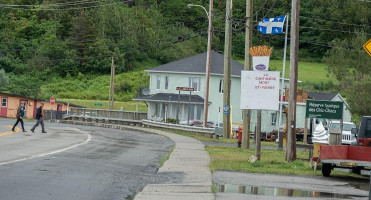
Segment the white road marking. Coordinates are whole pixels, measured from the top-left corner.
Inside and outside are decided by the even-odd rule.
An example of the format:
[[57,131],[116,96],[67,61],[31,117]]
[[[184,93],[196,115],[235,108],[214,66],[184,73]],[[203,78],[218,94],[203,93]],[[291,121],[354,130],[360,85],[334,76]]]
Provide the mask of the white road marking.
[[58,150],[46,153],[44,153],[33,155],[28,157],[15,160],[4,162],[0,163],[0,166],[9,164],[18,162],[25,161],[37,158],[46,156],[63,152],[77,147],[88,143],[91,140],[92,136],[88,133],[81,131],[79,131],[88,135],[88,137],[84,142],[76,144],[72,146]]

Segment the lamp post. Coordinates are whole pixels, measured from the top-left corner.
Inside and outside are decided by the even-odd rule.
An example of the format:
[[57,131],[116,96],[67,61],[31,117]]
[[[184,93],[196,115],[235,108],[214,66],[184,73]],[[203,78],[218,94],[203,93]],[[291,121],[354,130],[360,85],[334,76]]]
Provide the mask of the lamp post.
[[189,8],[194,7],[201,7],[205,12],[208,18],[209,25],[208,26],[208,40],[207,51],[206,66],[206,70],[205,74],[206,78],[206,84],[204,104],[204,122],[203,124],[205,128],[207,126],[208,114],[209,91],[209,89],[210,71],[211,59],[211,55],[212,35],[212,29],[213,7],[213,0],[210,0],[209,5],[209,12],[207,12],[206,8],[200,5],[189,4],[187,5]]

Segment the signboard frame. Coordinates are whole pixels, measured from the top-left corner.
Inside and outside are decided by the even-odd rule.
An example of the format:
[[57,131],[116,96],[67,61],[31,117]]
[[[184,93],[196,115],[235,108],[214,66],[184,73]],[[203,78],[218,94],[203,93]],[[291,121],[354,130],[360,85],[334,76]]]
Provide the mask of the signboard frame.
[[241,73],[241,92],[240,109],[261,110],[268,110],[279,111],[279,96],[280,72],[276,71],[246,71],[242,70]]
[[307,100],[306,105],[306,118],[314,118],[333,119],[342,120],[343,118],[344,103],[340,101],[333,101],[313,100]]
[[184,87],[176,87],[176,90],[181,91],[195,91],[195,89],[194,88]]

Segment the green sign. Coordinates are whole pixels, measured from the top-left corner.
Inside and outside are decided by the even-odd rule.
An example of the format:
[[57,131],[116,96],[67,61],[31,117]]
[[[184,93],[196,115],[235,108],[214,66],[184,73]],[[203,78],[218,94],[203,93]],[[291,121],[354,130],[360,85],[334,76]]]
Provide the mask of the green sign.
[[334,119],[342,119],[343,115],[343,102],[331,101],[325,101],[307,100],[306,105],[306,117],[309,118],[315,118]]
[[95,103],[94,106],[99,107],[103,106],[102,105],[102,103]]

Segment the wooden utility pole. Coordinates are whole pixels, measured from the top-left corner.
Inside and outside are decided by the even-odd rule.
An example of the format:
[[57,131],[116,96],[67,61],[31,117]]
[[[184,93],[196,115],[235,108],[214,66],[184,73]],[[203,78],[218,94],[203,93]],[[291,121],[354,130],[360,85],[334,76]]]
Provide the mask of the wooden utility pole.
[[257,160],[260,160],[261,148],[261,112],[262,112],[261,110],[257,110],[257,120],[256,137],[256,154]]
[[231,128],[230,121],[230,87],[231,79],[230,81],[231,67],[231,59],[232,37],[232,0],[226,0],[226,11],[225,36],[224,57],[224,82],[223,101],[223,105],[228,108],[227,112],[223,114],[223,120],[224,136],[226,136],[226,138],[230,138],[230,126]]
[[[249,51],[249,50],[252,45],[252,35],[253,27],[252,23],[253,21],[252,17],[253,9],[253,0],[246,0],[246,17],[245,38],[245,55],[244,70],[251,70],[251,57]],[[243,128],[242,133],[243,131],[242,140],[242,148],[246,148],[247,149],[249,148],[250,138],[250,124],[251,114],[250,110],[245,110],[244,108],[243,113]]]
[[290,44],[290,83],[288,113],[288,127],[286,153],[286,161],[292,161],[296,160],[296,109],[297,87],[298,65],[299,38],[299,16],[300,0],[292,0],[291,21]]
[[115,73],[114,58],[112,57],[111,71],[110,84],[109,100],[108,105],[108,109],[113,110],[114,108],[114,85]]
[[213,18],[213,0],[210,0],[209,5],[209,11],[208,16],[207,14],[209,24],[208,29],[208,39],[207,50],[206,69],[206,87],[204,105],[204,127],[207,127],[208,116],[208,112],[209,94],[209,82],[210,78],[211,58],[211,53],[212,39],[213,33],[212,35],[213,30],[213,26],[212,22]]

